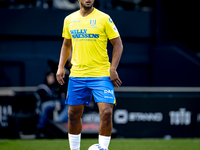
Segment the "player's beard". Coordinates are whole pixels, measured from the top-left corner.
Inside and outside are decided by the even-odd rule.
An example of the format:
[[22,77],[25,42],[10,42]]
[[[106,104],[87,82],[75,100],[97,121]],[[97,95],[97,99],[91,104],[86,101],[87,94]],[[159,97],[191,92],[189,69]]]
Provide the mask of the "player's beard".
[[93,3],[92,2],[90,6],[83,5],[85,4],[83,3],[81,3],[81,6],[86,10],[88,10],[92,8],[94,3],[94,0]]

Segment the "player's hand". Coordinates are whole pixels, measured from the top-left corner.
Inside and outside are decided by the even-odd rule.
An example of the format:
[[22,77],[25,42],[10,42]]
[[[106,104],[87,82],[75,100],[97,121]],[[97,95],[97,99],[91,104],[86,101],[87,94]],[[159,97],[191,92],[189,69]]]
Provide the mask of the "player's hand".
[[116,70],[112,70],[111,68],[110,73],[110,78],[112,83],[115,87],[119,87],[122,83],[122,82],[119,78],[118,74]]
[[56,76],[56,78],[59,84],[62,85],[65,83],[63,79],[65,78],[65,73],[64,68],[58,68]]

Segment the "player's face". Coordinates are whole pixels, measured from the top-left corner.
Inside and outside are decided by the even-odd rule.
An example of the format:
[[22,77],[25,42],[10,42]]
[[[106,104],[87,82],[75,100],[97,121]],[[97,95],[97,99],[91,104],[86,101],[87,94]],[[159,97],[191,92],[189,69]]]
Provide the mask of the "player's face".
[[95,0],[79,0],[80,4],[84,9],[88,10],[93,7],[94,1]]

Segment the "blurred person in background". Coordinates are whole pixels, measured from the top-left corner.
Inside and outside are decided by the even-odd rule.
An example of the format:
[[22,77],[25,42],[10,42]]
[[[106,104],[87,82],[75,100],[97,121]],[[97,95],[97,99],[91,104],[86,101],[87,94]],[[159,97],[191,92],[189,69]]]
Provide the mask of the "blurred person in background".
[[[36,110],[37,114],[39,114],[39,120],[37,126],[36,137],[39,138],[44,138],[48,137],[48,124],[50,119],[56,122],[68,122],[68,107],[69,106],[65,105],[65,100],[66,96],[67,86],[63,86],[61,87],[56,81],[55,72],[53,70],[47,71],[44,83],[37,86],[37,95],[38,99],[37,106],[38,106]],[[68,81],[68,77],[69,73],[68,69],[65,69],[66,81],[67,83]],[[69,60],[67,64],[70,65],[70,64]]]
[[59,9],[74,10],[79,8],[79,4],[78,0],[53,0],[53,7]]
[[36,7],[39,8],[48,9],[52,8],[52,7],[53,3],[52,5],[53,1],[52,3],[53,0],[36,0]]
[[156,0],[111,0],[112,6],[114,9],[118,10],[139,11],[153,11],[155,9],[156,5]]
[[12,9],[19,9],[30,8],[34,8],[36,5],[36,0],[10,0],[9,3],[9,8]]

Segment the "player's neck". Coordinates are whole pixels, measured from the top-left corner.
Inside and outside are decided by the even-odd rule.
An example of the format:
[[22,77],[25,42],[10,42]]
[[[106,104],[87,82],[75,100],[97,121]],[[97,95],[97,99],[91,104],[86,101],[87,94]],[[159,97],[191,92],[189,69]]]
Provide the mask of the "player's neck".
[[84,17],[88,16],[94,9],[94,7],[89,8],[91,9],[86,9],[83,7],[81,8],[80,9],[80,14]]

